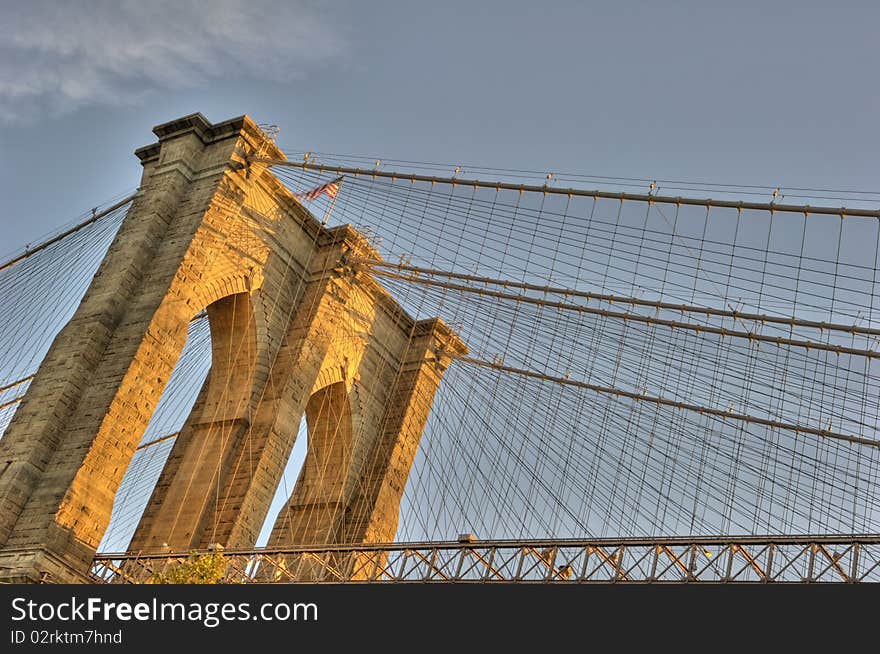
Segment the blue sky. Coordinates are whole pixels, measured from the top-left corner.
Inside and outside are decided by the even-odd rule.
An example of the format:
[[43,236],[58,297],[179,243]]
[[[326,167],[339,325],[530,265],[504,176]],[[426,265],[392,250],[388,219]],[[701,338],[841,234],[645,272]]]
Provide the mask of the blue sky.
[[875,2],[456,2],[289,2],[220,0],[209,5],[191,0],[58,3],[0,1],[0,184],[4,199],[2,253],[13,251],[139,182],[139,166],[131,151],[152,140],[152,125],[198,110],[215,122],[243,113],[281,128],[279,143],[286,148],[604,175],[877,190],[880,100],[877,36],[880,8]]

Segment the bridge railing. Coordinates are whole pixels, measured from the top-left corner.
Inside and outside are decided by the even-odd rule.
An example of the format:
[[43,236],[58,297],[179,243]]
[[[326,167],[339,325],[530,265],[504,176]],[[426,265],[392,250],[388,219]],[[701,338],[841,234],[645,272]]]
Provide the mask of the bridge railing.
[[[222,552],[227,565],[224,581],[231,583],[664,583],[846,583],[880,582],[880,535],[855,536],[804,536],[691,538],[441,542],[433,543],[401,543],[364,546],[237,551]],[[96,581],[108,583],[149,583],[186,560],[190,553],[132,554],[101,554],[95,558],[92,572]]]

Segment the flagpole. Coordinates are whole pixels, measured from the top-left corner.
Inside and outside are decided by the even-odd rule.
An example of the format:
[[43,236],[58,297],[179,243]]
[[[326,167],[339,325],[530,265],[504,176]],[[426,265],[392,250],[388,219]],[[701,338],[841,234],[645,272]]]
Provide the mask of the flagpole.
[[323,219],[321,225],[326,226],[328,222],[331,213],[336,201],[335,196],[331,201],[326,211]]
[[326,226],[329,220],[332,211],[335,205],[336,200],[338,196],[341,185],[344,179],[343,177],[340,177],[338,182],[337,191],[332,198],[330,204],[329,204],[322,222],[322,226]]

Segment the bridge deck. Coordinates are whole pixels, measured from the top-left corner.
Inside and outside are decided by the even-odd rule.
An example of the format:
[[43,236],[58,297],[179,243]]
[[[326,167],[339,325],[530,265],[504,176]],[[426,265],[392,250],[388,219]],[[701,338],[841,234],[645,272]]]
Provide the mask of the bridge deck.
[[[229,566],[224,581],[239,583],[460,583],[464,582],[545,583],[855,583],[880,581],[880,534],[842,535],[646,538],[573,540],[548,540],[399,543],[358,546],[338,546],[313,549],[297,548],[223,552]],[[188,557],[186,553],[148,554],[98,554],[92,570],[96,580],[108,583],[146,583]]]

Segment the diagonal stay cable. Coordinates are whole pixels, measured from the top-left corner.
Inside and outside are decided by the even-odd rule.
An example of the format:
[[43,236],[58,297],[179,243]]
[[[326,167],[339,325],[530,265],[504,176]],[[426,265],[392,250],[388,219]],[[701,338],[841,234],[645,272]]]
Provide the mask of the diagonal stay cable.
[[455,360],[514,374],[586,389],[599,393],[662,405],[743,422],[755,424],[849,442],[857,444],[880,448],[880,441],[846,434],[837,434],[830,430],[817,428],[778,421],[720,409],[671,400],[666,398],[633,392],[613,387],[608,387],[546,374],[539,372],[515,367],[465,356],[457,356]]

